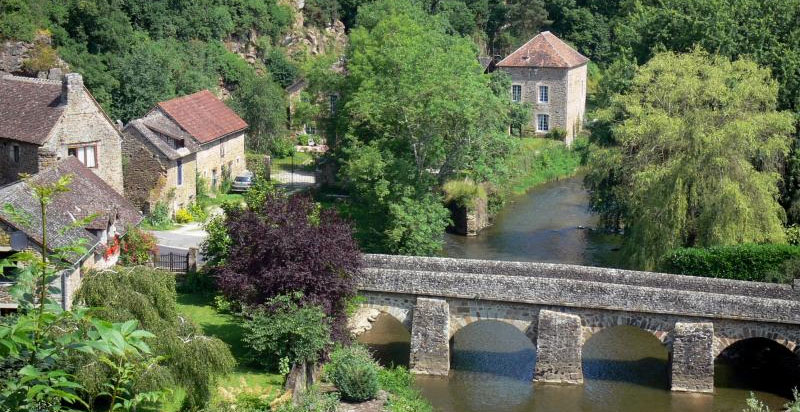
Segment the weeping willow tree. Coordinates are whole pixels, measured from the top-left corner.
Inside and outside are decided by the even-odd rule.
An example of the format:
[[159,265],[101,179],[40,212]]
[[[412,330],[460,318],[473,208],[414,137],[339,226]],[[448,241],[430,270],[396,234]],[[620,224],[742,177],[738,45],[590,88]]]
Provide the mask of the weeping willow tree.
[[666,252],[679,247],[702,247],[752,242],[759,243],[784,241],[784,212],[778,202],[778,168],[789,148],[794,121],[790,113],[776,111],[778,87],[768,71],[747,60],[732,61],[697,49],[687,54],[660,53],[638,69],[628,90],[612,97],[610,106],[600,112],[600,121],[593,132],[599,147],[589,159],[590,167],[586,182],[592,193],[592,204],[608,225],[624,228],[626,252],[632,266],[651,270]]
[[[196,410],[202,407],[209,399],[217,377],[229,373],[234,366],[235,361],[227,345],[219,339],[203,335],[198,327],[177,313],[176,302],[175,279],[173,274],[142,266],[120,268],[91,274],[84,278],[76,296],[77,301],[98,311],[103,319],[114,321],[137,319],[141,327],[157,336],[148,342],[154,355],[163,357],[164,361],[147,372],[138,384],[144,391],[178,386],[185,391],[184,409]],[[110,372],[102,365],[92,364],[88,358],[85,362],[78,361],[74,372],[90,396],[98,396]]]

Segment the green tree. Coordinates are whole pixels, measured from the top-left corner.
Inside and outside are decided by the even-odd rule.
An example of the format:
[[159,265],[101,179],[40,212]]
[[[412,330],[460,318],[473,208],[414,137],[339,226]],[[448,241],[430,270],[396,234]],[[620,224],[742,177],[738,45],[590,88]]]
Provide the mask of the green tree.
[[341,132],[348,136],[342,143],[340,152],[343,165],[340,174],[350,185],[361,220],[358,226],[360,240],[368,249],[417,254],[434,254],[441,246],[443,231],[449,220],[436,188],[450,177],[466,174],[481,182],[486,180],[485,172],[505,156],[492,150],[495,142],[504,140],[508,121],[508,100],[493,93],[489,76],[483,74],[476,60],[476,51],[471,41],[447,33],[440,16],[430,16],[410,2],[380,1],[360,8],[359,26],[351,32],[348,54],[348,74],[344,81],[343,105],[338,115],[346,128]]
[[272,141],[279,137],[285,132],[287,123],[286,100],[282,88],[268,76],[251,76],[241,83],[234,93],[231,105],[244,119],[249,124],[248,143],[251,149],[261,152],[267,151]]
[[612,106],[600,113],[601,122],[610,134],[603,147],[592,154],[586,182],[592,191],[593,206],[609,225],[624,227],[627,253],[634,265],[646,269],[654,268],[663,254],[678,247],[726,245],[750,242],[779,242],[785,239],[782,224],[784,213],[777,201],[778,164],[789,148],[793,119],[789,113],[776,111],[778,88],[769,71],[748,60],[733,61],[697,49],[681,56],[670,52],[660,53],[637,70],[628,91],[611,98]]

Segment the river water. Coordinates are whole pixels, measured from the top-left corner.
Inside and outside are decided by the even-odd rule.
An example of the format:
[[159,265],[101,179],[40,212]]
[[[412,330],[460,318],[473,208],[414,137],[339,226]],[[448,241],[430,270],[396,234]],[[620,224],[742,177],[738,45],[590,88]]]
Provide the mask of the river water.
[[[416,377],[416,384],[428,400],[441,412],[520,412],[619,411],[626,412],[741,411],[751,390],[774,410],[786,402],[784,387],[782,396],[757,390],[752,380],[723,361],[718,361],[715,374],[716,391],[713,395],[673,393],[669,390],[668,351],[655,337],[637,328],[621,326],[608,329],[594,335],[583,347],[584,385],[535,384],[531,382],[536,358],[535,346],[516,328],[501,322],[487,320],[473,323],[458,332],[451,343],[451,374],[447,377]],[[496,216],[494,224],[476,237],[447,236],[444,255],[451,257],[568,263],[601,266],[613,265],[617,258],[618,238],[587,229],[597,224],[597,218],[588,212],[588,196],[578,177],[543,185],[516,199]],[[372,348],[382,364],[408,365],[409,333],[399,322],[387,315],[381,315],[370,330],[358,339]]]

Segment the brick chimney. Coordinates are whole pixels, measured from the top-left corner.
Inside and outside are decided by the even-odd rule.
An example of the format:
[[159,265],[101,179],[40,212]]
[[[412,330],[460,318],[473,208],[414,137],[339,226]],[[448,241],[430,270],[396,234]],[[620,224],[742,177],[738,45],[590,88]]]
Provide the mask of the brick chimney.
[[70,101],[76,99],[79,93],[82,93],[83,89],[83,82],[82,75],[78,73],[67,73],[62,80],[62,84],[61,103],[66,104]]

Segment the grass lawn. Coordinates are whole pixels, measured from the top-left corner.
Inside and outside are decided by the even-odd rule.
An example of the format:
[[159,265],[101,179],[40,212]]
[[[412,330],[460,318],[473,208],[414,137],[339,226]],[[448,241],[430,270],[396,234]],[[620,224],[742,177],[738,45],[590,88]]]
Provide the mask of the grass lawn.
[[[295,170],[313,171],[314,167],[314,158],[312,154],[304,152],[298,152],[294,154],[294,164]],[[282,158],[273,158],[272,161],[271,171],[274,173],[282,170],[287,171],[291,171],[292,165],[292,156]]]
[[[517,151],[509,157],[509,169],[517,172],[512,175],[508,186],[515,195],[523,194],[532,187],[560,178],[571,176],[578,172],[580,167],[580,153],[576,150],[567,148],[563,142],[542,138],[523,138]],[[574,146],[578,146],[578,142]]]
[[245,358],[246,350],[241,341],[243,330],[236,318],[228,314],[219,313],[212,304],[212,297],[198,294],[179,294],[177,300],[179,313],[186,316],[202,328],[204,334],[217,337],[229,345],[234,356],[237,360],[238,364],[233,373],[220,380],[218,390],[212,397],[212,402],[223,397],[225,393],[238,393],[243,391],[260,395],[267,394],[277,397],[281,393],[283,380],[281,375],[271,373],[246,365]]
[[219,193],[214,197],[203,197],[201,203],[203,207],[207,211],[211,207],[219,206],[226,203],[242,203],[245,199],[241,193]]

